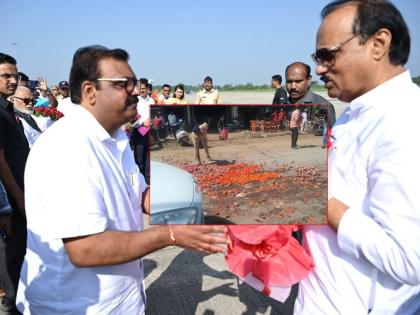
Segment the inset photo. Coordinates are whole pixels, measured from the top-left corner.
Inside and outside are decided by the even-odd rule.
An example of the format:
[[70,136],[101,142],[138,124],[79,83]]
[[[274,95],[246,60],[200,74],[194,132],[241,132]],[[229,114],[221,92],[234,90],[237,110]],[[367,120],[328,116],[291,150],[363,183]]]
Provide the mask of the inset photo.
[[326,224],[327,176],[327,107],[311,105],[184,105],[182,106],[151,106],[150,157],[151,212],[150,224]]

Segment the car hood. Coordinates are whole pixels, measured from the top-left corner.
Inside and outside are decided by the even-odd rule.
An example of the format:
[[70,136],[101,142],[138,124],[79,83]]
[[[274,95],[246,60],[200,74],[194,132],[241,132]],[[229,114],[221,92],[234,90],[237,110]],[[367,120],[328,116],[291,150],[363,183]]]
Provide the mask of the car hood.
[[191,174],[181,169],[171,165],[153,161],[150,164],[151,181],[150,185],[151,201],[151,212],[156,213],[175,209],[191,207],[194,197],[194,179]]

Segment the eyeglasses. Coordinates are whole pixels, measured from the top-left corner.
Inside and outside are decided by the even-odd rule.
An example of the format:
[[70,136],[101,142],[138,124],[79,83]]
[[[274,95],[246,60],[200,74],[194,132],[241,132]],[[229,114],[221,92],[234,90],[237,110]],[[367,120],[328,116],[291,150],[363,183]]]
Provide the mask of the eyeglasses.
[[99,78],[95,80],[100,81],[108,81],[113,82],[117,85],[125,88],[127,93],[127,94],[131,95],[139,81],[136,78],[132,78],[127,77],[123,78]]
[[35,100],[34,98],[23,98],[15,96],[13,98],[19,99],[20,100],[24,102],[26,106],[27,105],[30,103],[32,103],[34,105],[36,101]]
[[356,33],[351,37],[344,41],[330,48],[322,48],[315,51],[311,56],[315,63],[320,64],[321,64],[328,67],[332,66],[335,62],[335,55],[342,49],[345,44],[349,42],[356,37],[360,35],[360,33]]
[[11,80],[9,79],[13,78],[17,80],[21,79],[20,78],[18,74],[17,74],[3,73],[5,74],[0,74],[1,77],[7,80]]

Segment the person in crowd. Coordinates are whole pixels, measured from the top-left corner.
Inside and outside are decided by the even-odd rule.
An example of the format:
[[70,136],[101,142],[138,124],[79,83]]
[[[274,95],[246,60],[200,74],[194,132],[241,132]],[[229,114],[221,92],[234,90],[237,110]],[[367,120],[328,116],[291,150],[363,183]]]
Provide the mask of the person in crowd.
[[173,139],[176,139],[176,132],[180,125],[180,120],[179,122],[176,115],[172,110],[168,115],[168,123],[170,135]]
[[58,101],[58,97],[60,96],[60,93],[58,85],[52,85],[50,89],[51,92]]
[[65,99],[70,97],[70,87],[68,81],[62,81],[58,84],[60,96],[59,95],[58,99]]
[[196,121],[193,126],[190,138],[191,138],[193,144],[195,156],[196,161],[200,164],[201,164],[200,152],[199,153],[200,145],[201,142],[201,146],[204,148],[206,155],[207,158],[210,162],[212,159],[209,154],[208,141],[207,135],[208,127],[208,122],[205,122],[199,125]]
[[150,132],[161,147],[162,145],[156,132],[155,129],[151,128],[150,111],[150,105],[154,104],[154,100],[147,94],[148,88],[148,80],[142,77],[139,81],[139,93],[137,107],[139,118],[135,124],[130,139],[130,144],[133,149],[135,162],[136,162],[141,172],[145,177],[148,182],[150,175],[148,149],[149,151],[149,137]]
[[29,78],[26,74],[22,72],[18,72],[19,77],[19,81],[18,85],[20,86],[24,86],[26,87],[28,86]]
[[206,105],[217,104],[222,104],[222,97],[218,90],[214,89],[213,86],[213,80],[210,76],[206,76],[204,79],[204,89],[198,92],[196,97],[195,104],[202,104]]
[[299,147],[297,144],[297,142],[299,134],[299,129],[301,125],[302,119],[301,113],[299,108],[296,104],[294,109],[291,115],[290,121],[291,139],[291,148],[294,149],[298,149]]
[[158,135],[159,137],[159,139],[164,139],[165,141],[166,135],[166,125],[163,116],[161,112],[158,112],[152,121],[153,125],[153,128]]
[[35,99],[33,98],[32,93],[29,89],[23,86],[19,86],[16,90],[15,94],[11,98],[14,107],[15,115],[21,119],[21,120],[26,138],[30,147],[31,148],[34,143],[41,133],[42,132],[36,121],[33,117]]
[[171,90],[171,86],[168,84],[163,84],[162,87],[161,94],[159,94],[158,99],[158,103],[161,104],[167,104],[167,102],[170,97]]
[[177,85],[176,85],[173,96],[166,101],[166,104],[183,105],[187,104],[187,102],[185,98],[185,89],[183,84],[179,84]]
[[277,120],[279,123],[279,130],[285,131],[286,127],[286,113],[284,109],[285,108],[280,108],[280,109],[277,116]]
[[[121,127],[136,116],[139,91],[136,77],[129,64],[127,52],[121,49],[110,49],[100,46],[88,46],[76,51],[70,73],[71,98],[76,107],[72,114],[59,120],[56,127],[46,131],[33,148],[28,160],[25,177],[27,188],[28,249],[20,280],[17,303],[18,309],[25,314],[111,314],[143,314],[145,310],[145,293],[142,257],[154,251],[173,245],[208,253],[223,252],[226,242],[224,226],[198,225],[194,226],[162,225],[143,230],[142,211],[149,213],[149,190],[134,160],[125,134]],[[45,160],[49,156],[49,168],[57,171],[46,171],[40,166]]]
[[5,295],[0,298],[0,314],[16,314],[15,303],[16,292],[18,285],[19,275],[25,254],[26,246],[26,225],[24,191],[24,173],[26,162],[29,152],[29,145],[24,133],[21,119],[15,115],[13,104],[7,99],[14,94],[18,85],[19,78],[15,59],[7,54],[0,53],[0,180],[4,186],[7,193],[7,196],[13,211],[9,214],[0,217],[0,221],[2,226],[8,225],[12,227],[4,247],[0,251],[0,260],[5,263],[0,264],[0,279],[3,279],[0,289],[4,291]]
[[307,129],[308,121],[308,110],[305,108],[301,114],[302,118],[302,119],[300,127],[300,133],[305,133]]
[[[415,144],[418,140],[417,120],[420,114],[420,88],[412,82],[411,74],[405,67],[410,51],[410,32],[400,12],[391,2],[384,0],[354,1],[339,0],[330,3],[321,11],[322,21],[316,36],[316,51],[312,56],[316,63],[316,72],[325,83],[329,96],[350,104],[333,125],[332,135],[333,143],[328,155],[328,225],[303,225],[304,244],[314,259],[315,269],[299,285],[299,291],[294,314],[420,314],[420,196],[418,189],[420,151]],[[395,107],[408,114],[404,118],[404,128],[395,124]]]
[[72,103],[70,96],[70,89],[69,82],[67,81],[60,81],[58,87],[59,85],[59,89],[60,95],[56,98],[58,99],[58,103],[57,110],[64,114],[65,115],[70,115],[73,111],[75,108],[75,104]]
[[45,79],[41,77],[37,77],[38,83],[38,85],[37,90],[39,95],[34,106],[37,107],[54,107],[54,108],[58,106],[58,103],[55,97],[51,92],[48,87],[47,83]]
[[[329,133],[336,120],[335,110],[333,105],[322,96],[311,91],[310,90],[312,76],[311,75],[311,67],[303,62],[298,61],[291,64],[286,67],[286,88],[289,94],[289,104],[314,105],[321,105],[321,116],[328,118],[325,120],[327,129],[325,134]],[[326,135],[323,139],[323,147],[326,146]]]
[[276,90],[272,103],[273,104],[287,104],[288,102],[286,89],[285,91],[284,87],[280,84],[282,83],[282,79],[281,75],[277,74],[272,76],[271,84],[273,88],[277,89]]

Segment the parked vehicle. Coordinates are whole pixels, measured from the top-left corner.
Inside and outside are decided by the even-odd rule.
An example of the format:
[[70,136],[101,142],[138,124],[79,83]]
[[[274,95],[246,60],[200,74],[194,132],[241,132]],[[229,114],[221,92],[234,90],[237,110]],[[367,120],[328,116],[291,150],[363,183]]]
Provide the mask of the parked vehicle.
[[320,118],[313,126],[313,134],[316,136],[322,136],[324,131],[325,123],[325,122],[324,118]]
[[151,177],[151,201],[150,205],[151,207],[150,224],[204,224],[203,208],[202,210],[203,198],[199,185],[191,174],[177,167],[167,164],[155,161],[151,161],[150,167]]
[[183,146],[188,146],[190,142],[189,135],[188,131],[186,130],[185,123],[182,123],[182,120],[180,120],[180,127],[176,132],[176,138],[177,142]]

